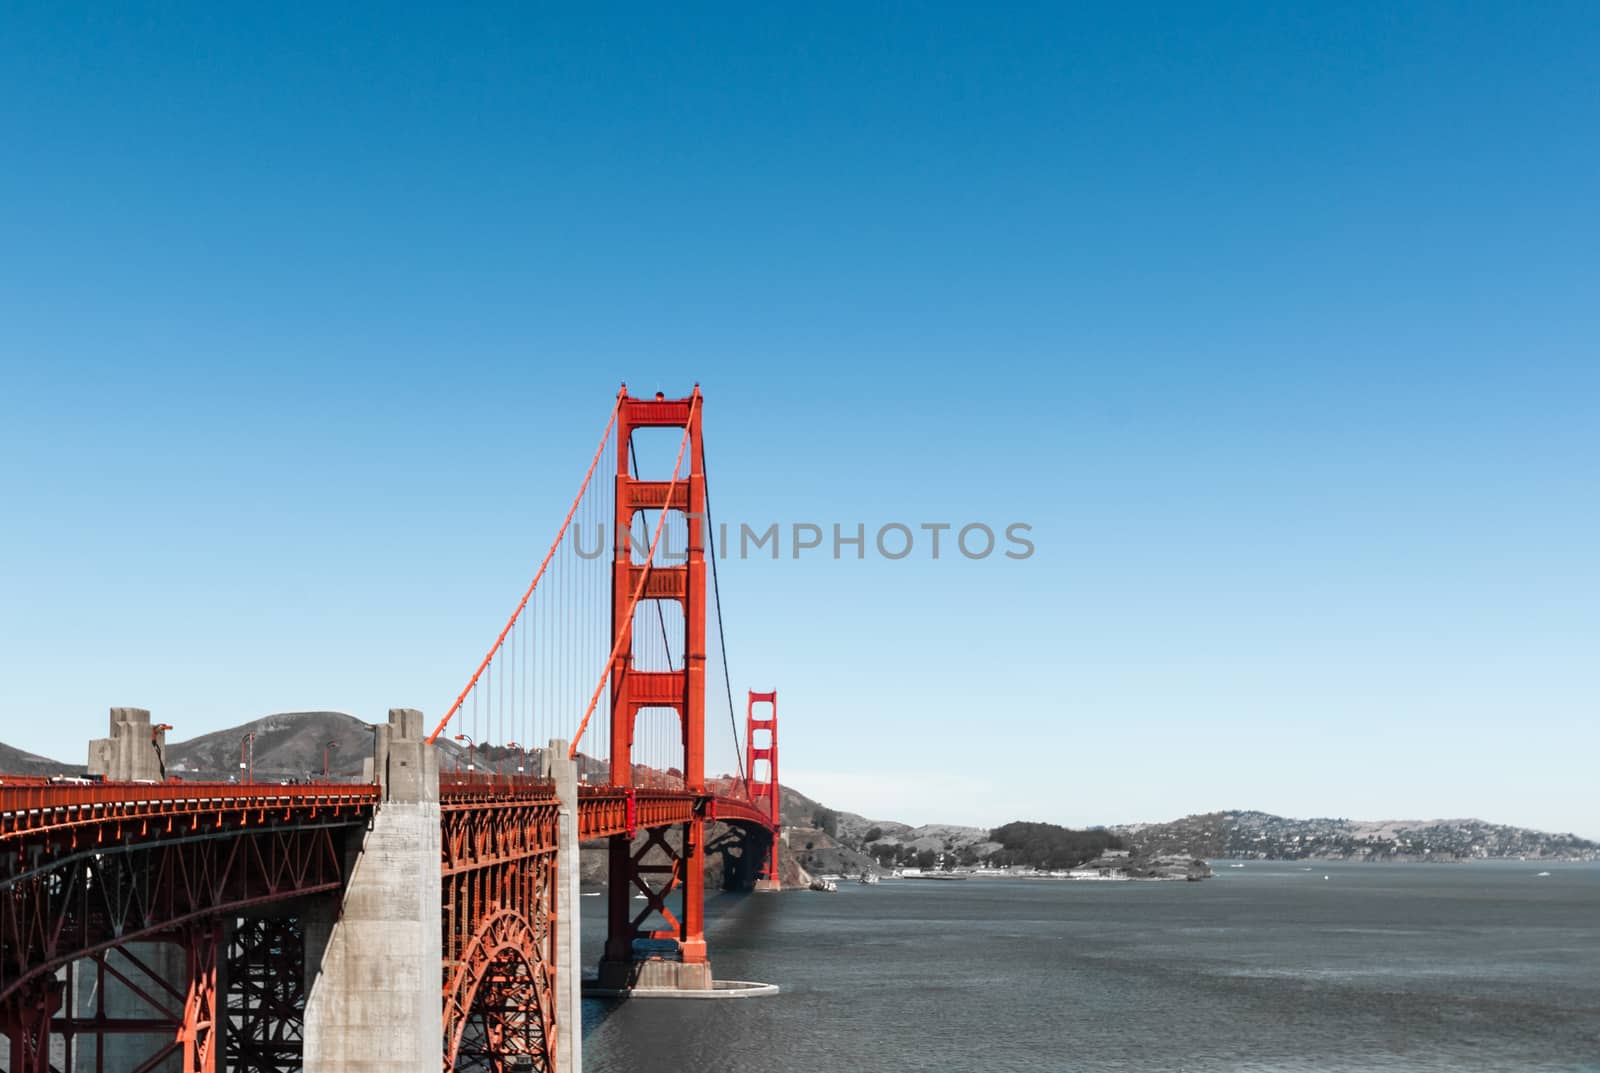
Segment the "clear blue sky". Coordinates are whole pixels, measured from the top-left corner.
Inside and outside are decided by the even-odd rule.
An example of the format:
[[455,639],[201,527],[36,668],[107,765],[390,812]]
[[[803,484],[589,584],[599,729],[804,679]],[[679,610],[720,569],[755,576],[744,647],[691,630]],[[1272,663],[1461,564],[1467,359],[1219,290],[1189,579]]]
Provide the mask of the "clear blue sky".
[[783,691],[785,780],[842,807],[913,821],[1113,823],[1230,806],[1365,818],[1471,815],[1598,836],[1600,449],[1600,28],[1587,5],[1375,5],[1320,12],[1177,4],[1140,11],[813,8],[780,16],[733,8],[575,16],[506,9],[122,6],[108,13],[18,3],[0,23],[0,739],[76,760],[112,705],[146,705],[186,736],[280,709],[341,708],[374,720],[394,704],[442,711],[498,627],[570,496],[619,379],[644,392],[704,385],[715,505],[733,520],[1031,522],[1038,551],[1030,561],[733,562],[723,574],[737,683]]

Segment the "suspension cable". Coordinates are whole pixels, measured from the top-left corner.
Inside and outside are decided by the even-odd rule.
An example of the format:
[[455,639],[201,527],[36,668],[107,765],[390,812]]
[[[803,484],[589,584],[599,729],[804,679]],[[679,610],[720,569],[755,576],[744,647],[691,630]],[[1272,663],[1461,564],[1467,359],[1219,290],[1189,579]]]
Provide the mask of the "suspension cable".
[[594,456],[584,477],[577,494],[562,523],[555,538],[517,607],[461,693],[426,740],[428,745],[433,745],[476,685],[480,677],[499,651],[507,635],[527,605],[568,530],[573,517],[583,499],[600,458],[615,425],[626,390],[620,391]]
[[711,559],[714,602],[716,607],[718,633],[729,717],[738,769],[748,797],[750,793],[749,776],[745,769],[745,758],[740,746],[739,734],[734,710],[723,619],[717,570],[717,550],[715,540],[715,528],[712,518],[709,479],[704,441],[703,429],[701,439],[701,464],[705,495],[707,535]]

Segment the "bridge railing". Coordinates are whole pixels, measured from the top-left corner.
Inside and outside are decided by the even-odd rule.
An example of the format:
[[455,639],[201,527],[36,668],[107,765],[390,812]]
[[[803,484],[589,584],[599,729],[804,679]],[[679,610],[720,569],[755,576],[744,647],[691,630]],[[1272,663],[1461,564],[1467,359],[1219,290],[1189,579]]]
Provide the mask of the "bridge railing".
[[556,787],[552,779],[527,776],[495,775],[491,773],[477,774],[460,774],[452,773],[440,776],[440,792],[442,798],[457,799],[492,799],[514,797],[531,797],[554,796]]
[[376,805],[382,796],[378,785],[357,785],[311,784],[293,785],[167,782],[163,783],[133,783],[0,785],[0,838],[115,819],[290,807],[302,811],[338,810]]

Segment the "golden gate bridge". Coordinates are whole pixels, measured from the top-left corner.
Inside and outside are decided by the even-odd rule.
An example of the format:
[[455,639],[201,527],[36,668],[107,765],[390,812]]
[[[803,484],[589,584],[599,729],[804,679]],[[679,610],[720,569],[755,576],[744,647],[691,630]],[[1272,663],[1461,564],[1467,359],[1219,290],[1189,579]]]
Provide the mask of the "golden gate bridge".
[[[610,994],[697,995],[718,991],[704,932],[707,829],[720,823],[759,889],[778,887],[777,693],[746,691],[742,737],[728,668],[705,466],[702,396],[637,398],[620,389],[587,470],[532,580],[460,694],[429,730],[420,711],[399,708],[374,729],[373,754],[360,781],[273,785],[168,780],[161,759],[167,729],[140,709],[112,709],[111,736],[90,744],[91,783],[0,775],[0,1026],[10,1073],[211,1073],[222,1070],[328,1073],[545,1070],[574,1073],[581,1067],[577,843],[607,840],[606,940],[595,983]],[[671,472],[641,473],[636,432],[681,429]],[[465,744],[467,764],[440,773],[437,744],[443,737]],[[516,755],[515,771],[477,758]],[[728,718],[707,720],[708,695]],[[709,774],[708,754],[729,768]]]

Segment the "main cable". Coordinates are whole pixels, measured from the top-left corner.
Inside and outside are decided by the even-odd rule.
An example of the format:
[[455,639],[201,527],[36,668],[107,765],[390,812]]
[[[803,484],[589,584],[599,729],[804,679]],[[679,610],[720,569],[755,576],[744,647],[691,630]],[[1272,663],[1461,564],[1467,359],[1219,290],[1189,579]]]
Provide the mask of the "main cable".
[[744,754],[740,747],[739,735],[734,711],[723,620],[717,569],[717,553],[715,541],[715,527],[713,522],[703,429],[701,439],[701,463],[706,505],[706,519],[708,542],[711,554],[713,590],[724,679],[730,725],[733,735],[734,749],[741,779],[744,783],[747,797],[750,793],[749,778],[745,768]]

